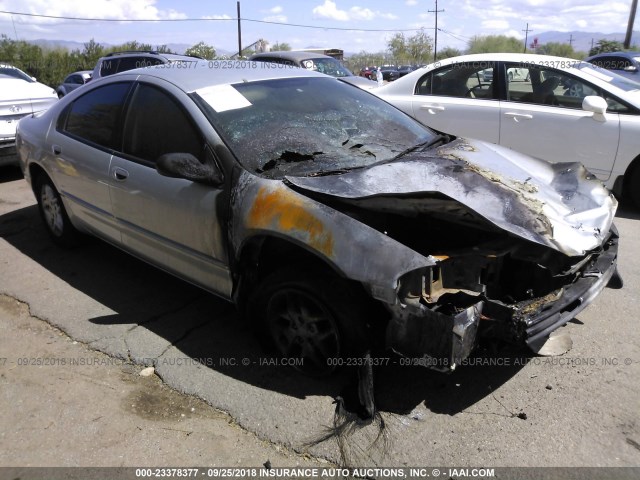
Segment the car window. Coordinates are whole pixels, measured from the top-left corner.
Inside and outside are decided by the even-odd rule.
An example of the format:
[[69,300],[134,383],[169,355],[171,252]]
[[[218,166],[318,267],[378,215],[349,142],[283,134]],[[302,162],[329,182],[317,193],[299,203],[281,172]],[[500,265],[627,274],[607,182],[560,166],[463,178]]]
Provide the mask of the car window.
[[139,84],[132,97],[125,124],[123,153],[154,163],[162,155],[168,153],[190,153],[203,162],[204,140],[192,123],[186,113],[173,97],[158,88],[143,84]]
[[300,61],[302,66],[302,67],[310,70],[315,71],[336,77],[340,77],[353,76],[353,74],[337,60],[333,58],[313,58]]
[[517,102],[530,103],[542,105],[551,105],[570,108],[581,109],[584,97],[591,95],[600,95],[599,89],[579,78],[559,70],[534,66],[524,67],[520,64],[516,66],[507,64],[507,100]]
[[157,58],[145,57],[122,57],[117,67],[117,72],[127,71],[133,69],[162,64],[164,63],[161,59]]
[[466,63],[456,63],[428,73],[418,81],[415,93],[419,95],[434,95],[464,98],[493,99],[493,79],[494,65],[490,62],[470,62]]
[[117,66],[119,59],[111,58],[107,59],[103,59],[101,64],[100,71],[100,76],[108,76],[113,74],[117,72]]
[[68,78],[68,83],[75,84],[83,84],[83,81],[81,76],[79,75],[73,75]]
[[74,137],[110,149],[118,149],[119,141],[118,122],[127,93],[130,88],[130,82],[124,82],[109,85],[95,89],[80,97],[71,104],[62,131]]

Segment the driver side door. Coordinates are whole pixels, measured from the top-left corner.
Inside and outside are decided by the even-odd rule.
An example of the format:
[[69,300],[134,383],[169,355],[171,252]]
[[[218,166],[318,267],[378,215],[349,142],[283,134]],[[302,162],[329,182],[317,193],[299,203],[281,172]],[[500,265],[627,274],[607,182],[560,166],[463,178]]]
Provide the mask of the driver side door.
[[231,280],[221,211],[226,211],[223,207],[223,187],[210,186],[180,178],[172,178],[160,175],[155,168],[157,158],[166,153],[191,153],[203,163],[216,161],[195,121],[176,97],[158,86],[139,83],[132,94],[124,126],[122,153],[113,156],[110,168],[112,205],[114,214],[121,227],[123,244],[126,249],[145,260],[208,290],[227,298],[231,295]]

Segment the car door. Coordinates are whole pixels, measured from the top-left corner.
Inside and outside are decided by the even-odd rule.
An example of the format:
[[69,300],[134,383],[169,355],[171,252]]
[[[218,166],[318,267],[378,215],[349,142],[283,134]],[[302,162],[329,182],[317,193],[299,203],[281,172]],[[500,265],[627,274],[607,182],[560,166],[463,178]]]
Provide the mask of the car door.
[[494,64],[490,62],[469,62],[450,65],[431,71],[420,78],[416,84],[414,94],[411,99],[411,114],[422,123],[439,131],[465,137],[476,138],[495,143],[499,141],[500,102],[495,97],[493,76]]
[[501,103],[500,144],[518,151],[552,162],[581,162],[600,179],[607,180],[610,176],[618,147],[620,131],[618,114],[610,113],[600,116],[582,109],[583,99],[589,95],[601,95],[601,89],[563,70],[547,67],[506,63],[506,72],[516,67],[520,72],[519,79],[507,80],[506,101]]
[[[197,285],[228,298],[231,294],[231,284],[225,238],[220,214],[223,210],[223,187],[214,187],[179,178],[162,177],[156,170],[155,161],[162,155],[168,153],[190,153],[203,162],[215,162],[214,156],[188,110],[170,92],[153,85],[140,83],[135,87],[127,112],[124,128],[122,153],[113,157],[110,170],[113,211],[122,229],[123,243],[126,249],[146,260]],[[182,101],[191,102],[186,94],[182,94]]]
[[47,146],[54,157],[52,176],[57,188],[62,196],[71,215],[100,237],[116,243],[120,243],[120,232],[112,211],[109,187],[110,179],[109,170],[112,153],[120,144],[120,125],[122,110],[127,95],[131,87],[131,82],[118,82],[95,88],[73,101],[60,116],[56,128],[52,128],[47,137]]

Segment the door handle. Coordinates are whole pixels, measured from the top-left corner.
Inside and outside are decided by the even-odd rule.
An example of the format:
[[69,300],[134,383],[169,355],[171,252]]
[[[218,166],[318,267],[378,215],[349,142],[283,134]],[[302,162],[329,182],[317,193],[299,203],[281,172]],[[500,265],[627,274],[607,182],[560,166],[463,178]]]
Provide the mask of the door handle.
[[51,148],[54,155],[59,155],[61,152],[61,147],[57,145],[53,144]]
[[128,171],[120,167],[115,167],[113,170],[113,175],[115,179],[121,181],[127,179],[129,175]]
[[419,107],[422,110],[427,110],[430,114],[434,114],[438,111],[445,111],[445,107],[444,106],[440,106],[425,104],[424,104]]
[[529,114],[523,114],[515,112],[506,112],[505,115],[506,117],[513,118],[517,123],[521,120],[528,120],[533,119],[533,115]]

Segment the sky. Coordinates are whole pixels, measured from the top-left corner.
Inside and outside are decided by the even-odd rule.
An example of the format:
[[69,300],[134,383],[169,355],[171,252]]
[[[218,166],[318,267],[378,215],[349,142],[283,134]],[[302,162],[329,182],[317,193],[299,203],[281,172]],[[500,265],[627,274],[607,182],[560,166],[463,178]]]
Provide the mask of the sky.
[[[119,20],[181,20],[175,21],[132,22],[128,21],[106,22],[32,17],[0,13],[0,32],[13,39],[28,40],[40,39],[86,41],[92,38],[101,43],[117,44],[132,40],[157,45],[176,43],[193,44],[203,41],[221,51],[238,51],[237,0],[0,0],[0,11],[56,16]],[[246,46],[261,38],[272,43],[286,42],[294,49],[317,47],[340,48],[348,52],[376,52],[386,50],[387,41],[398,31],[410,36],[422,28],[433,38],[436,0],[241,0],[241,24],[242,45]],[[439,0],[438,9],[438,49],[448,46],[464,50],[470,38],[476,35],[504,34],[524,39],[526,24],[530,28],[529,38],[545,31],[581,31],[605,33],[625,32],[632,0],[616,1],[588,0]],[[304,26],[287,26],[256,21],[295,24]]]

